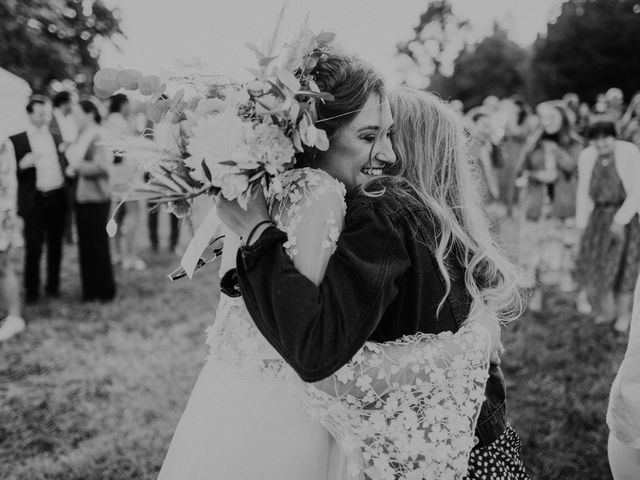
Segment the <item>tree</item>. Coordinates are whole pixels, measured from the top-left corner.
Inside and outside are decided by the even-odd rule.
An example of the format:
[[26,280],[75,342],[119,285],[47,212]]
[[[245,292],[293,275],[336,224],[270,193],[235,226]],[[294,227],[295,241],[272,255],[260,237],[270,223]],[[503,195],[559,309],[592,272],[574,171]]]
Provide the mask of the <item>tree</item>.
[[418,24],[414,29],[414,35],[411,40],[397,44],[398,53],[407,57],[427,75],[433,75],[449,69],[455,57],[465,44],[465,34],[468,28],[468,22],[459,18],[453,13],[450,3],[446,0],[437,0],[429,3],[427,10],[421,14]]
[[640,88],[640,0],[567,0],[562,6],[560,15],[548,25],[547,35],[539,37],[535,43],[532,64],[532,74],[538,100],[557,98],[570,91],[577,92],[584,100],[593,101],[597,94],[615,86],[621,88],[628,97]]
[[29,81],[33,92],[45,92],[51,81],[71,79],[77,83],[81,89],[90,90],[91,79],[99,67],[98,60],[100,42],[111,39],[117,35],[122,35],[118,10],[106,8],[102,0],[2,0],[0,4],[0,66]]
[[467,45],[459,54],[454,63],[453,74],[449,76],[437,75],[433,77],[430,89],[435,91],[445,98],[459,98],[468,108],[481,104],[483,99],[490,95],[494,95],[500,98],[526,93],[526,74],[528,59],[528,52],[510,39],[506,31],[494,23],[493,33],[482,40],[476,45]]

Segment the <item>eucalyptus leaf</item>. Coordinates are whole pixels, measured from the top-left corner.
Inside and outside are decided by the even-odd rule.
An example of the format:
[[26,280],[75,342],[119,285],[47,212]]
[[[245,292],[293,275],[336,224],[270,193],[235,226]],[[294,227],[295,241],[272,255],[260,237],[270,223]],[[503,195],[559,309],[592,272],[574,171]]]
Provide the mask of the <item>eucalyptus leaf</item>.
[[300,87],[300,82],[292,73],[285,69],[279,68],[276,72],[277,77],[287,88],[293,92],[299,91]]
[[94,79],[94,87],[98,90],[102,92],[108,93],[111,95],[120,89],[120,85],[118,81],[118,74],[121,72],[117,69],[111,68],[105,68],[100,70],[95,74]]
[[262,73],[259,70],[251,68],[246,68],[244,69],[257,79],[261,81],[264,77]]
[[120,86],[126,90],[133,91],[137,90],[139,85],[139,80],[143,77],[142,73],[137,70],[131,69],[126,69],[119,72],[117,76],[117,81]]
[[316,128],[316,136],[315,145],[318,150],[322,151],[326,151],[329,149],[330,143],[327,135],[325,130],[320,129]]
[[249,50],[253,51],[259,61],[266,57],[265,56],[255,44],[251,42],[248,42],[244,44]]
[[259,60],[259,62],[258,62],[260,67],[265,68],[269,65],[276,59],[279,57],[277,56],[273,56],[271,57],[265,57]]
[[140,94],[147,96],[159,92],[161,93],[161,85],[160,78],[155,75],[147,75],[142,77],[139,81],[139,88]]
[[99,99],[104,100],[108,99],[113,93],[114,92],[110,92],[101,90],[94,86],[94,93]]
[[163,99],[153,103],[147,108],[147,114],[150,120],[155,123],[160,123],[166,113],[170,110],[171,106],[171,101],[167,99]]
[[173,98],[172,103],[173,108],[177,108],[180,104],[184,98],[185,94],[185,89],[181,89],[176,92],[176,93]]
[[212,181],[212,175],[210,170],[206,163],[207,162],[203,159],[201,163],[202,168],[205,175],[210,184]]
[[322,46],[327,44],[334,40],[336,34],[332,32],[323,32],[319,34],[314,38],[319,46]]

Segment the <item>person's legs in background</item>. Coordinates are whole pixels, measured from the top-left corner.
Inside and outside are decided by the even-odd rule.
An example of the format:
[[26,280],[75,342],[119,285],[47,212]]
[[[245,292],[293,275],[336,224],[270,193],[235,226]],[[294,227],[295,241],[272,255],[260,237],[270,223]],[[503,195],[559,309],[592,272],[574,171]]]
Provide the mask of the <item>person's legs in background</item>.
[[65,190],[59,190],[46,197],[46,203],[44,207],[44,225],[46,233],[47,253],[47,277],[46,292],[49,296],[56,297],[60,296],[60,274],[63,251],[63,240],[65,228],[67,205],[66,206],[67,199]]
[[545,247],[543,240],[544,238],[544,219],[539,221],[527,220],[523,220],[520,227],[519,256],[519,263],[523,269],[523,273],[522,284],[523,288],[529,289],[531,293],[528,306],[533,312],[542,310],[543,298],[540,281],[541,275],[542,252]]
[[93,272],[93,285],[98,299],[102,301],[110,301],[115,297],[116,289],[111,260],[109,239],[105,229],[109,215],[109,203],[99,204],[92,205],[92,219],[91,256]]
[[137,254],[137,248],[136,239],[141,215],[144,210],[145,201],[131,201],[127,203],[127,213],[122,225],[122,232],[124,244],[123,259],[122,261],[123,269],[128,270],[133,269],[138,270],[142,270],[146,268],[146,264]]
[[36,211],[31,213],[24,218],[24,237],[25,243],[24,274],[24,279],[25,297],[26,303],[34,303],[38,301],[40,294],[40,261],[44,238],[44,233],[43,222],[39,208]]
[[180,219],[172,213],[169,213],[170,231],[170,238],[169,249],[171,253],[178,253],[177,250],[179,241],[180,231]]
[[93,276],[99,273],[92,271],[92,259],[90,254],[91,246],[91,212],[87,205],[83,204],[76,204],[75,209],[77,230],[78,234],[78,258],[81,277],[82,293],[82,297],[83,301],[91,301],[97,299],[97,293],[93,287]]
[[147,216],[148,225],[149,239],[151,248],[154,253],[157,253],[159,249],[158,226],[158,220],[159,216],[158,207],[154,205],[150,205],[146,208],[148,208],[148,218]]
[[5,304],[7,305],[8,313],[0,326],[0,341],[7,340],[25,329],[25,323],[22,314],[22,308],[20,296],[19,283],[15,270],[15,261],[16,249],[9,248],[7,251],[0,251],[0,294]]

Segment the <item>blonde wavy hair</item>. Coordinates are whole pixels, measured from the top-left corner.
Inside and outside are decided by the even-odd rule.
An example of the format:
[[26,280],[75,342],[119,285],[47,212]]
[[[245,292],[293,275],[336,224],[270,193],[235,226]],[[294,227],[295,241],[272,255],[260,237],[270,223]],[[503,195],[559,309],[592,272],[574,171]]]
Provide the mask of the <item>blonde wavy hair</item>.
[[454,254],[465,269],[465,285],[474,302],[474,309],[483,305],[503,322],[514,320],[522,314],[524,302],[519,285],[519,272],[517,267],[510,262],[491,236],[488,221],[482,209],[479,188],[468,151],[468,137],[464,130],[462,118],[447,104],[433,94],[406,88],[400,88],[388,94],[395,123],[394,147],[397,157],[394,174],[385,179],[385,185],[396,185],[401,196],[405,196],[407,202],[415,202],[416,198],[427,207],[434,220],[436,235],[435,257],[446,284],[446,294],[439,306],[440,310],[451,290],[451,282],[447,267],[447,261]]

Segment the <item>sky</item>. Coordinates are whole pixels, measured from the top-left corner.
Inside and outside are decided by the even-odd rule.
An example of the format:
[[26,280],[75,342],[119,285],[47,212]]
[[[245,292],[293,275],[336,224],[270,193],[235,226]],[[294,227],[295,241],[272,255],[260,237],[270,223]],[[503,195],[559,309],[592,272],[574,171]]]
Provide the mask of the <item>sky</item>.
[[[160,74],[173,70],[183,62],[203,61],[210,71],[242,79],[247,77],[243,67],[255,67],[254,55],[246,48],[245,43],[252,42],[261,45],[272,33],[283,2],[278,0],[106,0],[106,3],[121,8],[122,27],[128,39],[119,42],[122,51],[105,44],[100,60],[103,67],[136,68],[144,73]],[[400,82],[400,64],[394,55],[396,43],[411,38],[413,28],[429,3],[425,0],[289,0],[280,35],[281,43],[292,37],[308,15],[310,28],[316,32],[327,30],[335,32],[343,47],[370,61],[392,84]],[[538,33],[544,31],[548,20],[556,13],[561,0],[452,0],[454,13],[470,21],[475,34],[479,37],[490,32],[493,22],[497,20],[507,27],[516,42],[526,45],[534,41]]]

